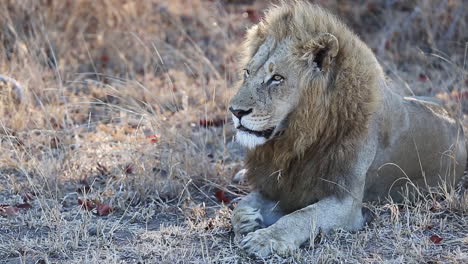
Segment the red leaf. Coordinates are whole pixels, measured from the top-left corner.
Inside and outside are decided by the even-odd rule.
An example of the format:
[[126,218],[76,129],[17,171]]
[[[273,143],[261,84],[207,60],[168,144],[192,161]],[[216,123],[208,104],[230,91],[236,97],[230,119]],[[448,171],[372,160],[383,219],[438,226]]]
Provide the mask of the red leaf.
[[426,228],[426,230],[432,230],[433,227],[431,225],[427,225]]
[[97,214],[100,216],[105,216],[112,212],[114,210],[107,204],[99,204],[97,207]]
[[96,205],[95,204],[93,201],[87,199],[83,199],[85,200],[78,199],[78,204],[82,206],[82,208],[87,210],[89,211],[95,208]]
[[255,9],[251,8],[247,8],[245,12],[244,18],[245,17],[247,17],[251,22],[256,23],[258,22],[260,18],[259,14]]
[[155,135],[150,135],[146,136],[146,138],[151,140],[149,141],[152,143],[157,143],[158,141],[158,137]]
[[19,208],[16,207],[3,204],[4,205],[0,205],[0,216],[7,217],[14,217],[19,212]]
[[428,81],[429,80],[428,76],[422,73],[420,73],[419,76],[419,80],[423,82]]
[[391,47],[391,43],[388,39],[385,43],[385,49],[389,49]]
[[30,209],[33,207],[28,203],[22,203],[24,204],[20,204],[16,205],[17,208],[24,209]]
[[430,238],[430,239],[434,244],[438,244],[444,239],[436,235],[432,235]]
[[230,202],[230,198],[229,200],[225,195],[225,194],[223,190],[219,190],[215,192],[215,195],[217,199],[221,202],[228,203]]
[[132,174],[134,170],[133,169],[133,165],[131,164],[127,164],[125,167],[125,173],[128,174]]
[[105,54],[102,54],[100,60],[101,58],[101,61],[105,63],[109,61],[109,56]]

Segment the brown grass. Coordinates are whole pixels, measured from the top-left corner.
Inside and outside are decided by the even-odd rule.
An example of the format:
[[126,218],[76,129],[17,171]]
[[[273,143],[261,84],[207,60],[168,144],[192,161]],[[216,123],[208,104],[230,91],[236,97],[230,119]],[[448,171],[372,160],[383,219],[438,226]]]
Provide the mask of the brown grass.
[[[231,87],[238,77],[236,71],[237,48],[246,27],[256,21],[268,3],[263,1],[111,0],[4,0],[0,6],[0,75],[16,79],[23,89],[19,98],[12,83],[0,82],[0,204],[16,205],[26,201],[33,206],[30,210],[21,209],[15,217],[0,217],[0,263],[246,263],[260,261],[249,258],[235,246],[229,220],[231,207],[221,204],[214,194],[221,188],[231,200],[247,192],[247,187],[230,184],[232,175],[242,167],[242,149],[233,142],[233,129],[229,122],[226,107],[230,96],[235,92]],[[456,108],[460,105],[457,99],[465,98],[468,81],[466,66],[468,14],[463,0],[421,1],[362,0],[346,1],[318,1],[339,15],[373,48],[387,72],[404,93],[439,97]],[[468,259],[468,195],[444,192],[442,188],[414,203],[368,205],[376,214],[376,221],[364,231],[351,233],[338,230],[308,245],[289,258],[274,256],[265,262],[309,263],[313,262],[390,263],[466,263]],[[92,199],[110,205],[115,211],[104,217],[79,207],[78,199]],[[432,234],[444,238],[439,245],[430,241]]]

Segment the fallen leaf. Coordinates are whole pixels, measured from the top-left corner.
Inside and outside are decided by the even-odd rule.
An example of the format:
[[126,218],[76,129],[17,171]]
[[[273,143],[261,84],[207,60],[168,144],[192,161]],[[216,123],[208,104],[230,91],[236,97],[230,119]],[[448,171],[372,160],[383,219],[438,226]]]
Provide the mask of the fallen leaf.
[[422,73],[420,73],[419,76],[419,80],[423,82],[428,81],[429,80],[428,76]]
[[0,206],[0,216],[7,217],[14,217],[19,212],[19,208],[16,207],[3,204],[1,205]]
[[385,49],[389,49],[391,47],[391,43],[388,39],[385,43]]
[[133,166],[132,164],[128,164],[126,165],[124,170],[126,174],[132,174],[134,170],[133,171]]
[[225,196],[225,192],[223,190],[219,190],[215,192],[215,194],[216,198],[221,202],[228,203],[231,201]]
[[245,12],[246,16],[245,14],[244,17],[247,17],[251,22],[256,23],[259,21],[260,17],[259,13],[255,9],[251,8],[247,8]]
[[91,200],[85,199],[84,200],[78,199],[78,204],[81,205],[82,208],[87,210],[89,211],[95,208],[96,207],[95,202]]
[[112,212],[114,210],[109,206],[111,205],[105,204],[98,204],[97,209],[97,214],[100,216],[105,216]]
[[100,59],[101,59],[102,62],[105,63],[109,61],[109,56],[105,54],[102,54]]
[[431,236],[430,239],[434,244],[440,244],[440,242],[444,239],[440,237],[434,234],[434,235]]
[[149,135],[145,137],[148,139],[150,139],[150,142],[153,143],[153,144],[158,142],[158,137],[155,135]]
[[17,208],[24,209],[30,209],[33,207],[28,203],[22,203],[24,204],[20,204],[16,205]]

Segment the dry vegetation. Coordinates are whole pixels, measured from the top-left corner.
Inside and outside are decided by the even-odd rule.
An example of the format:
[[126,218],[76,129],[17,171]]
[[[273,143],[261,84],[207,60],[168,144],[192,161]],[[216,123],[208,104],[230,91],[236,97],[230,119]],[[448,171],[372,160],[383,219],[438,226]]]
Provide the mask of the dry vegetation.
[[[468,196],[459,191],[448,193],[441,189],[425,196],[415,203],[368,205],[377,214],[374,223],[365,230],[355,233],[337,231],[314,241],[289,258],[275,256],[267,260],[253,260],[236,248],[229,221],[231,206],[220,201],[234,199],[247,191],[247,187],[231,184],[231,178],[242,166],[242,149],[233,142],[233,129],[229,122],[226,107],[233,90],[232,85],[238,78],[235,65],[238,44],[246,27],[257,21],[268,3],[254,0],[195,1],[183,0],[2,0],[0,7],[0,75],[17,79],[18,85],[0,78],[0,263],[247,263],[251,262],[334,263],[468,263]],[[466,66],[468,13],[466,0],[420,1],[379,0],[323,1],[319,2],[341,16],[374,50],[390,76],[404,93],[439,97],[455,110],[464,105],[468,83]]]

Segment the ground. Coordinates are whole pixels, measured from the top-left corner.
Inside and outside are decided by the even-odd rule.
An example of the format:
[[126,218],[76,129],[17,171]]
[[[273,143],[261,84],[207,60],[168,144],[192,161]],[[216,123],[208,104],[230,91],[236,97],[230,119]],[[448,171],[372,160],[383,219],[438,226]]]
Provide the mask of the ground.
[[[255,259],[237,248],[229,219],[237,198],[248,192],[248,186],[233,183],[231,179],[242,166],[243,149],[233,141],[234,130],[226,109],[239,76],[236,64],[239,46],[246,28],[259,20],[269,3],[265,1],[243,0],[176,0],[172,1],[150,0],[3,0],[0,11],[0,75],[16,79],[19,86],[0,79],[0,263],[354,263],[468,263],[468,195],[463,195],[463,185],[456,191],[447,192],[442,188],[422,195],[418,202],[397,204],[390,201],[367,205],[375,214],[375,220],[362,231],[351,233],[340,230],[316,238],[289,257],[272,256],[268,259]],[[341,17],[373,49],[397,91],[403,93],[437,97],[455,113],[460,110],[467,112],[468,73],[466,69],[468,12],[465,0],[421,1],[360,0],[354,1],[316,1]]]

